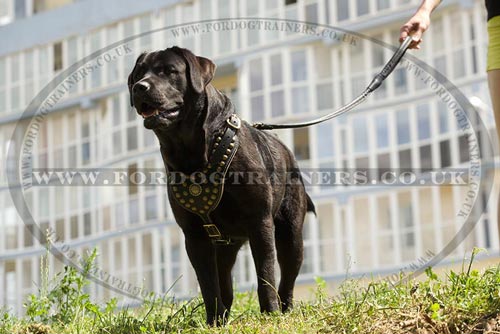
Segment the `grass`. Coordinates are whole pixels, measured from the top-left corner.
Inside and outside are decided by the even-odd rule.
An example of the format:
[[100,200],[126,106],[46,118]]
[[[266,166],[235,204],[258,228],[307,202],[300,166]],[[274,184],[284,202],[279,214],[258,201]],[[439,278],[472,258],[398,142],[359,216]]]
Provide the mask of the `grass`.
[[[139,309],[118,310],[114,299],[103,305],[94,304],[84,290],[88,282],[82,274],[69,267],[50,282],[44,282],[37,296],[32,296],[26,303],[27,315],[23,318],[17,318],[4,311],[0,313],[0,334],[92,333],[103,334],[186,333],[368,333],[372,334],[405,333],[500,333],[500,265],[483,271],[471,270],[472,259],[478,251],[474,251],[470,261],[460,272],[449,271],[441,279],[428,267],[425,279],[394,286],[386,281],[373,282],[362,288],[357,280],[347,280],[339,288],[340,294],[334,297],[327,294],[325,282],[318,278],[313,302],[298,302],[292,311],[286,314],[260,314],[256,295],[252,293],[237,293],[229,322],[224,328],[213,328],[205,325],[203,303],[199,297],[186,302],[175,303],[170,300],[149,300]],[[95,250],[89,257],[84,271],[89,270],[96,255]]]

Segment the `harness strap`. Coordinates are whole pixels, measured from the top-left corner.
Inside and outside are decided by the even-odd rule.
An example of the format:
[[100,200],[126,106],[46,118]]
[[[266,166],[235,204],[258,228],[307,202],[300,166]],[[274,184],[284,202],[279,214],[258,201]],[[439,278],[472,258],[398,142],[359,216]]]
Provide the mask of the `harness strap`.
[[226,120],[227,125],[223,133],[216,137],[206,166],[202,171],[194,172],[189,176],[182,174],[182,180],[174,180],[173,173],[169,173],[169,188],[178,204],[185,209],[199,216],[203,221],[203,226],[207,234],[214,244],[223,245],[228,245],[234,242],[230,238],[223,236],[219,229],[212,221],[210,217],[210,213],[217,208],[223,194],[225,177],[239,146],[239,142],[237,133],[241,126],[241,121],[235,113]]

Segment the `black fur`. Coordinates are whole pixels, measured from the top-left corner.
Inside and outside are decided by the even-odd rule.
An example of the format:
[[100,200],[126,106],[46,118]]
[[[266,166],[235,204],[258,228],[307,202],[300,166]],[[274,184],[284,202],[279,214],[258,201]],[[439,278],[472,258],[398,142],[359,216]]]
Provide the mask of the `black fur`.
[[[222,233],[238,240],[233,246],[213,246],[202,226],[203,222],[199,217],[181,208],[169,193],[170,203],[177,222],[185,234],[186,249],[196,273],[206,307],[208,324],[220,324],[225,322],[231,308],[233,297],[231,273],[238,251],[244,242],[249,241],[258,277],[258,294],[261,312],[271,312],[280,309],[285,312],[292,306],[293,288],[303,260],[303,248],[302,229],[306,211],[315,211],[314,205],[306,192],[293,154],[275,135],[255,129],[244,121],[238,133],[240,145],[228,172],[255,172],[260,182],[227,182],[221,202],[211,217]],[[151,116],[144,120],[145,127],[154,131],[159,140],[164,164],[169,171],[179,171],[187,174],[202,170],[205,165],[216,134],[226,126],[226,119],[235,112],[230,100],[210,84],[216,67],[210,60],[193,55],[190,50],[174,47],[164,50],[141,55],[129,77],[129,87],[132,103],[140,114],[152,114],[154,110],[165,112],[164,116]],[[275,260],[276,256],[280,265],[281,279],[278,289],[275,289]]]

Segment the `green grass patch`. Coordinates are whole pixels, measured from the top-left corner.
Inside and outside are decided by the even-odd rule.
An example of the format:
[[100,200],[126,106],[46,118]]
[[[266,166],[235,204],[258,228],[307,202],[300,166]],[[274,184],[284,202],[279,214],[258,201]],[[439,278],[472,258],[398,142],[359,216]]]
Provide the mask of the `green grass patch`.
[[69,266],[49,282],[46,277],[38,295],[33,295],[26,303],[26,317],[17,318],[4,311],[0,313],[0,334],[94,333],[105,334],[184,333],[377,333],[500,333],[500,266],[479,271],[471,269],[471,264],[477,251],[473,252],[470,263],[460,272],[450,271],[440,279],[430,268],[426,270],[426,279],[418,281],[410,281],[404,284],[394,285],[386,281],[374,281],[363,288],[357,280],[346,280],[339,288],[339,296],[330,296],[326,291],[326,283],[318,278],[312,302],[297,302],[293,310],[286,314],[260,314],[257,296],[251,292],[236,294],[229,322],[225,327],[216,328],[205,326],[205,312],[201,298],[175,303],[171,300],[148,300],[140,308],[119,310],[115,298],[102,305],[95,304],[84,291],[88,281],[84,276],[91,268],[96,255],[95,250],[88,258],[82,274]]

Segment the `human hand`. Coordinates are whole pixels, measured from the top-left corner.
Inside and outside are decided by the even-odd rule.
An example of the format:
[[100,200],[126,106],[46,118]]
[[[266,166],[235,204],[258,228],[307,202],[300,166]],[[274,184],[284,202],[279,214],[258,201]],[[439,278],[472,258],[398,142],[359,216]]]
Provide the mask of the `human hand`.
[[408,48],[412,49],[420,49],[420,43],[423,41],[422,38],[423,33],[427,30],[430,25],[430,12],[426,10],[419,10],[412,18],[401,27],[400,32],[400,37],[399,39],[400,43],[409,35],[411,35],[413,40]]

